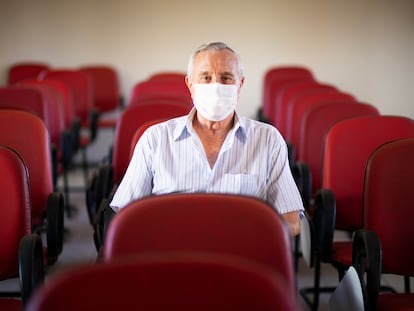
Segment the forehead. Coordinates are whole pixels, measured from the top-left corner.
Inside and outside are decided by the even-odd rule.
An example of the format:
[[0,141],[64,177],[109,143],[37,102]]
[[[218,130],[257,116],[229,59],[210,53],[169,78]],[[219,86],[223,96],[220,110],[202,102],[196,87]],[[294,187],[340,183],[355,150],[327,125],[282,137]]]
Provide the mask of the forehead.
[[199,52],[195,57],[194,62],[194,71],[197,72],[203,71],[202,72],[218,71],[223,72],[223,71],[237,73],[237,59],[233,52],[229,50],[225,49],[220,51],[212,50],[208,50]]

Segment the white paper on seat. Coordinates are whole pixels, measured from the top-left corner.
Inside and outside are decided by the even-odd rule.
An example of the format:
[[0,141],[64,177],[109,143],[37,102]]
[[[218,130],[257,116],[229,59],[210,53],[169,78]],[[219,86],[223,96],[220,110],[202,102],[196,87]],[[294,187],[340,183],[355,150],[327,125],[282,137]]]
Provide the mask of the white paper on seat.
[[351,266],[346,273],[332,295],[329,301],[330,310],[334,311],[347,311],[351,310],[356,311],[364,311],[364,304],[362,290],[361,285],[358,274],[353,266]]

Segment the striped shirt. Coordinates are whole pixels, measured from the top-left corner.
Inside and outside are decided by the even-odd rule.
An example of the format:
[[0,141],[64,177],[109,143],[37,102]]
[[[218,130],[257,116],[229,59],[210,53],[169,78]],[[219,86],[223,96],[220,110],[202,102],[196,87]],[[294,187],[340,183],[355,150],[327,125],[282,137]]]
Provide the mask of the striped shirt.
[[237,194],[257,197],[266,201],[271,205],[281,214],[294,211],[303,211],[303,206],[300,194],[292,176],[288,160],[286,143],[275,127],[252,119],[241,117],[236,113],[234,125],[226,137],[214,166],[211,169],[201,142],[192,125],[192,121],[195,115],[195,108],[187,116],[179,117],[152,126],[146,130],[138,141],[126,172],[115,193],[110,205],[114,211],[124,207],[132,201],[146,196],[178,192],[205,192]]

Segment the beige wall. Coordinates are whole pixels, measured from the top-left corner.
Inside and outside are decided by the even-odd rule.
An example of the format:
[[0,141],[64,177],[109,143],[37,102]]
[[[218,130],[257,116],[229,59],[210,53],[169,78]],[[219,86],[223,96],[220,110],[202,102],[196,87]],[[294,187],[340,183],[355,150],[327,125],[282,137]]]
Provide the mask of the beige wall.
[[132,85],[157,70],[185,70],[188,56],[195,47],[207,41],[225,41],[241,53],[247,78],[238,110],[243,114],[253,116],[261,102],[262,90],[262,80],[265,70],[272,66],[288,64],[301,64],[310,67],[320,81],[331,83],[343,90],[353,94],[362,101],[371,103],[378,107],[382,113],[404,115],[414,118],[414,0],[302,0],[259,0],[243,1],[149,0],[145,1],[111,0],[0,0],[0,84],[4,84],[8,67],[13,62],[25,60],[45,61],[55,67],[76,66],[91,63],[108,63],[114,65],[119,72],[124,95],[128,98]]

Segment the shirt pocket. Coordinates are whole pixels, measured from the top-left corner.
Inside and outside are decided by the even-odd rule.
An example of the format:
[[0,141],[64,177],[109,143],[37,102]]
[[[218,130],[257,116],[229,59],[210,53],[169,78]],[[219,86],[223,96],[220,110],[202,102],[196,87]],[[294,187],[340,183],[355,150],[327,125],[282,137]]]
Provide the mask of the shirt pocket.
[[222,178],[220,184],[220,189],[217,189],[219,192],[244,195],[249,195],[253,196],[257,194],[259,187],[258,182],[258,178],[256,175],[244,174],[225,174]]

